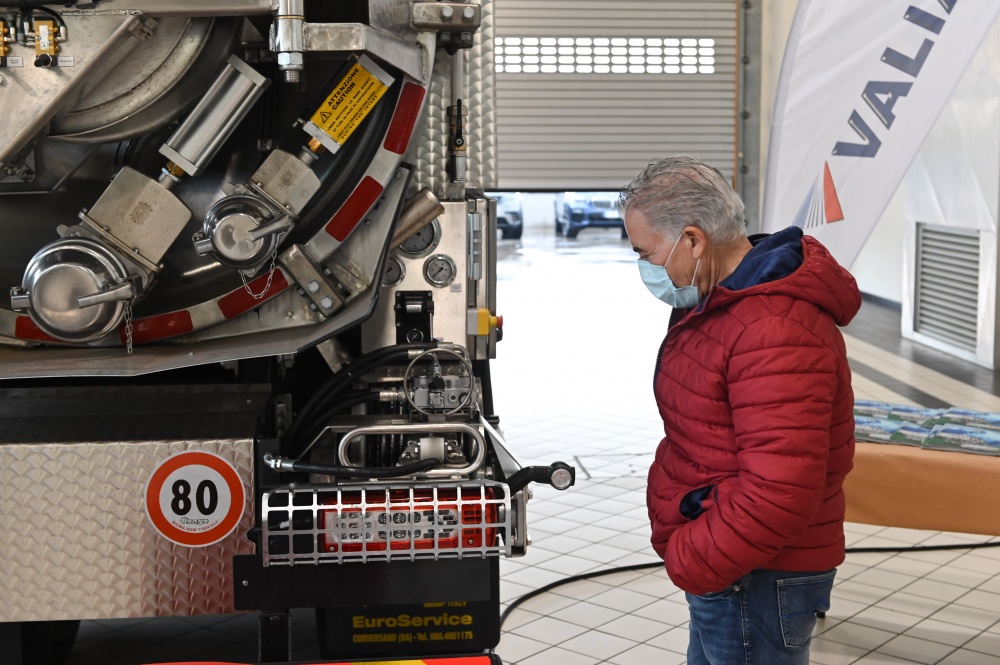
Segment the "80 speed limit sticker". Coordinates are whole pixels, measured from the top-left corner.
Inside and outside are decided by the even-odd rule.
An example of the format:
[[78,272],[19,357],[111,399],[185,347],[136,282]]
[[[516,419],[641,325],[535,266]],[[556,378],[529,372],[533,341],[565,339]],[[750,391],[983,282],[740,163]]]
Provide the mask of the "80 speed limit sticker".
[[213,544],[225,538],[238,524],[243,514],[245,501],[244,485],[235,468],[226,460],[216,454],[200,451],[185,451],[172,456],[161,462],[152,474],[147,484],[145,496],[146,512],[153,526],[162,536],[177,544],[190,547],[201,547]]

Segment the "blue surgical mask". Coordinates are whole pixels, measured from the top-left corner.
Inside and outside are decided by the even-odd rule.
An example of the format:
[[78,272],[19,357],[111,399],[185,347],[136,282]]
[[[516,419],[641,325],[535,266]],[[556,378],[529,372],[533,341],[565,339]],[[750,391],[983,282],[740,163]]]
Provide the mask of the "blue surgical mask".
[[648,290],[658,299],[675,308],[688,308],[696,306],[701,299],[697,288],[694,283],[700,263],[700,258],[696,264],[691,285],[680,287],[674,285],[666,270],[666,266],[679,244],[679,239],[674,245],[663,266],[654,265],[644,260],[639,260],[638,265],[641,277]]

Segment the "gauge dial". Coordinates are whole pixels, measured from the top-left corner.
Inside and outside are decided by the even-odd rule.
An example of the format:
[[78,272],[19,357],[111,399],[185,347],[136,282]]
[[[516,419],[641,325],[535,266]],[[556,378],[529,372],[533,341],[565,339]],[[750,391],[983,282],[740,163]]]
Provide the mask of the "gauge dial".
[[400,247],[402,251],[408,254],[416,256],[424,256],[430,253],[437,245],[440,239],[441,233],[439,221],[435,220],[416,232],[404,241]]
[[455,262],[449,257],[443,254],[439,254],[429,258],[424,265],[424,275],[427,281],[434,286],[439,287],[443,287],[447,286],[453,282],[457,274],[457,268]]
[[405,268],[401,261],[394,256],[390,256],[387,260],[381,282],[384,287],[394,286],[400,283],[405,276]]

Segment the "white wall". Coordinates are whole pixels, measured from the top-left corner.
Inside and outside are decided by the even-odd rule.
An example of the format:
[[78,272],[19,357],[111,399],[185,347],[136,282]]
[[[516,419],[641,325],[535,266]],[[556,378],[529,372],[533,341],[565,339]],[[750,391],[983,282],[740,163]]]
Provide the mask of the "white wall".
[[[861,290],[865,293],[898,303],[903,301],[904,222],[903,189],[901,184],[871,235],[852,270]],[[776,90],[786,43],[798,0],[768,0],[762,4],[761,136],[760,174],[766,174],[767,147],[769,142],[771,121]]]

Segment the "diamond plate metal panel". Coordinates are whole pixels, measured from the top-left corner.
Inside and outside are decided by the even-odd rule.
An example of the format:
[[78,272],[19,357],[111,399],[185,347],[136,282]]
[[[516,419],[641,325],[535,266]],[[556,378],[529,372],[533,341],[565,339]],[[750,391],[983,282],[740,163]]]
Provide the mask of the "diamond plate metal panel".
[[[121,618],[233,613],[232,556],[255,551],[245,535],[253,523],[253,440],[219,439],[100,443],[0,445],[0,599],[0,621]],[[183,547],[164,539],[151,525],[144,511],[144,493],[148,479],[159,462],[177,453],[192,450],[211,452],[230,462],[243,480],[246,499],[243,518],[233,532],[217,544],[198,548]]]
[[[494,0],[482,0],[482,24],[475,37],[474,47],[466,51],[467,65],[467,98],[462,102],[469,107],[469,115],[465,130],[469,152],[468,183],[469,188],[492,189],[497,188],[497,172],[496,115],[494,51]],[[447,185],[448,137],[448,121],[447,110],[451,103],[451,82],[452,58],[442,49],[438,49],[423,120],[414,137],[407,159],[416,165],[413,190],[427,186],[440,195]]]

